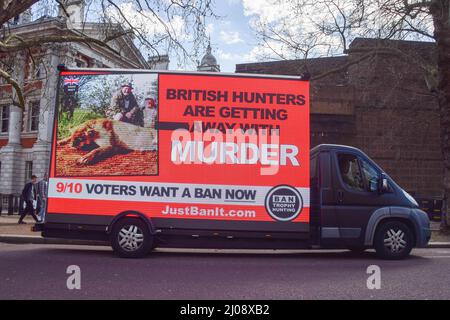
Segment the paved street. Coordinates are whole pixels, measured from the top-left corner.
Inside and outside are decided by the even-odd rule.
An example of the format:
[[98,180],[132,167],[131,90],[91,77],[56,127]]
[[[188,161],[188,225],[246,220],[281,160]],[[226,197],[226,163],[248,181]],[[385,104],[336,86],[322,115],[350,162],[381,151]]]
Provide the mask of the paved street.
[[[426,249],[414,250],[412,258],[404,261],[378,261],[371,252],[360,255],[354,255],[345,251],[329,251],[325,252],[309,251],[275,253],[271,251],[244,254],[232,251],[190,250],[160,250],[147,258],[139,260],[128,260],[116,258],[108,247],[40,245],[21,245],[0,243],[0,299],[24,298],[29,299],[41,298],[72,299],[128,298],[147,299],[357,299],[431,299],[450,298],[450,249]],[[373,264],[381,266],[382,290],[368,290],[366,286],[366,268]],[[81,269],[81,290],[68,290],[66,286],[66,268],[70,265],[78,265]]]

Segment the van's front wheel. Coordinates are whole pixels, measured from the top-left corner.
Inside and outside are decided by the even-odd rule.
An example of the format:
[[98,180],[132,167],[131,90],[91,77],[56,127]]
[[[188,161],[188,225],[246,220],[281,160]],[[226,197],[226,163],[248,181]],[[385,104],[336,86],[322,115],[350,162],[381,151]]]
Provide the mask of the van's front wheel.
[[153,237],[150,232],[148,227],[142,219],[134,218],[124,218],[115,223],[112,229],[110,237],[111,245],[115,254],[124,258],[140,258],[146,256],[152,248],[153,244]]
[[375,236],[374,243],[375,249],[378,256],[383,259],[392,260],[398,260],[406,258],[410,253],[413,247],[413,234],[410,228],[405,224],[399,221],[391,221],[383,224],[378,228]]

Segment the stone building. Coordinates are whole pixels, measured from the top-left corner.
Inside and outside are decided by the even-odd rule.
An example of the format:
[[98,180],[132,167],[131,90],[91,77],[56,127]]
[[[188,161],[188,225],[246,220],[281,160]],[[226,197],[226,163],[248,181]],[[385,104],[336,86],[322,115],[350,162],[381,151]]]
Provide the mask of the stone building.
[[151,56],[148,58],[149,68],[155,70],[168,70],[170,60],[168,55],[160,55],[156,56]]
[[208,44],[207,50],[206,54],[203,57],[200,63],[197,68],[197,71],[208,72],[220,72],[220,66],[217,62],[217,59],[212,54],[212,50],[210,44]]
[[[418,68],[405,59],[383,55],[379,55],[361,63],[351,64],[360,57],[357,53],[344,56],[312,59],[240,64],[236,65],[236,73],[255,73],[297,75],[307,72],[313,77],[334,70],[340,70],[311,83],[311,147],[323,143],[344,144],[359,147],[372,158],[405,189],[418,197],[442,197],[442,179],[443,166],[440,148],[440,133],[437,100],[430,94],[423,76]],[[407,52],[413,57],[429,60],[433,57],[434,43],[407,41],[389,41],[382,44]],[[378,46],[377,40],[359,38],[354,40],[350,48]]]
[[[144,58],[129,36],[123,36],[109,43],[115,52],[96,44],[72,43],[43,45],[33,49],[29,52],[16,52],[12,55],[0,54],[0,63],[3,68],[8,68],[23,86],[26,102],[25,111],[11,104],[13,91],[10,85],[0,81],[0,194],[7,195],[20,193],[26,180],[33,174],[42,177],[48,171],[51,137],[58,76],[57,66],[62,63],[69,67],[77,67],[126,68],[130,69],[155,67],[162,68],[167,68],[168,62],[152,58],[150,62]],[[11,32],[26,39],[34,38],[46,35],[78,35],[81,27],[88,36],[100,38],[105,28],[112,27],[99,23],[83,22],[84,12],[84,1],[74,0],[67,0],[67,6],[68,18],[60,13],[59,17],[43,17],[31,22],[31,16],[28,12],[16,18],[13,25],[9,27]]]

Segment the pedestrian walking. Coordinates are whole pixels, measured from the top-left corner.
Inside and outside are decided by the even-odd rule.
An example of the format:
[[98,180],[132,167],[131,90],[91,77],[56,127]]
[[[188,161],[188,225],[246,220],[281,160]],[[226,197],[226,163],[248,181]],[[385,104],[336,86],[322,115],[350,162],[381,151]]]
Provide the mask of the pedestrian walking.
[[23,210],[19,219],[18,224],[26,224],[23,220],[27,214],[30,214],[36,222],[40,222],[36,216],[35,211],[37,207],[37,193],[36,186],[37,178],[34,174],[31,178],[31,182],[27,183],[24,187],[22,191],[22,197],[26,205],[25,210]]
[[41,222],[44,220],[45,210],[46,210],[47,194],[48,180],[48,176],[46,172],[43,179],[38,182],[36,186],[37,186],[38,206],[38,217]]

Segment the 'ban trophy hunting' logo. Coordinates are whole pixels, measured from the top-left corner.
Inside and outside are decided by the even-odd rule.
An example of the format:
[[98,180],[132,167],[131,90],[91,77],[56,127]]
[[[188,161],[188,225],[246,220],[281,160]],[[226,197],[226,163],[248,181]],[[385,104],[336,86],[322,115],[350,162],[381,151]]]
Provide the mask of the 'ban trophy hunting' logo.
[[267,211],[271,217],[278,221],[287,222],[295,220],[299,215],[303,208],[303,200],[299,191],[293,187],[285,185],[281,185],[274,188],[270,190],[266,197],[265,202],[265,206]]

